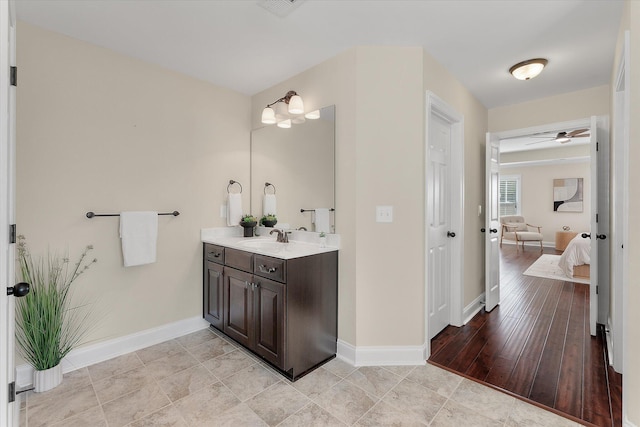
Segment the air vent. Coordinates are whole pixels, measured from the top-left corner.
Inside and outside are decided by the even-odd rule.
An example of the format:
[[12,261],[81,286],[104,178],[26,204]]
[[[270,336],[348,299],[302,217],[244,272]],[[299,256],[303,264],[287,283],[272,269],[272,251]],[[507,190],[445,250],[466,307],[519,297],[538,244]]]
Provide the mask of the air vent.
[[259,0],[258,5],[275,15],[279,17],[283,18],[287,16],[291,13],[306,0]]

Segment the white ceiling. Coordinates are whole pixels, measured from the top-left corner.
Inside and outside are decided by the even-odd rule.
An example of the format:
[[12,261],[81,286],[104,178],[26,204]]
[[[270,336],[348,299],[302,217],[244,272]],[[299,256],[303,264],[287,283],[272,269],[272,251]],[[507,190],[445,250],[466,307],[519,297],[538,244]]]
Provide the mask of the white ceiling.
[[[367,45],[422,46],[454,75],[488,108],[511,104],[601,85],[609,83],[617,34],[623,7],[622,0],[412,0],[305,0],[285,19],[275,16],[251,0],[16,0],[19,19],[211,82],[248,95],[262,91],[351,47]],[[534,57],[546,57],[550,63],[540,76],[530,81],[517,81],[507,73],[512,64]]]

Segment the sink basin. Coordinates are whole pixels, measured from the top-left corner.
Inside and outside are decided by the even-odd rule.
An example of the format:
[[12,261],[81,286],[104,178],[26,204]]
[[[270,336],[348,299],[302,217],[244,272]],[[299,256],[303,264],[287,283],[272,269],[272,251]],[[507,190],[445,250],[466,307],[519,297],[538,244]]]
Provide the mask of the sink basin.
[[242,246],[249,248],[260,250],[277,252],[283,250],[287,244],[273,241],[269,240],[268,241],[262,240],[252,240],[246,241],[241,243]]

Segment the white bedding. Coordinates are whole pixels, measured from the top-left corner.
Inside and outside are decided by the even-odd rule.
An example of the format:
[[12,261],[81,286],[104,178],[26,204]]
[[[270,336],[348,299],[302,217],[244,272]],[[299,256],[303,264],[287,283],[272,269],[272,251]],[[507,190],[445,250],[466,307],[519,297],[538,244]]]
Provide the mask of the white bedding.
[[588,238],[583,238],[579,232],[569,243],[567,247],[561,256],[558,265],[568,277],[573,277],[573,267],[577,265],[590,264],[590,254],[591,240]]

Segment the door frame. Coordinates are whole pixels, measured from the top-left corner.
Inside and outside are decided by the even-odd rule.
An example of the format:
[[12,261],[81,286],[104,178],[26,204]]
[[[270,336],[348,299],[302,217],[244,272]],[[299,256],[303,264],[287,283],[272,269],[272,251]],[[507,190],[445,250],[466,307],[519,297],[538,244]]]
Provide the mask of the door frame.
[[629,142],[630,107],[629,38],[629,30],[625,31],[620,61],[616,70],[616,75],[613,91],[613,125],[612,134],[613,150],[611,154],[613,158],[611,174],[611,218],[612,222],[611,235],[611,286],[610,293],[613,315],[608,318],[610,332],[607,336],[610,352],[610,361],[615,371],[622,373],[627,362],[625,347],[626,337],[627,290],[628,278],[628,252],[623,249],[628,240],[629,208]]
[[[0,120],[2,124],[0,138],[0,193],[0,271],[3,287],[10,287],[15,285],[15,245],[9,243],[9,224],[15,224],[15,88],[10,85],[10,66],[15,66],[15,3],[11,0],[7,2],[0,2],[0,101]],[[14,297],[7,296],[5,292],[0,292],[0,353],[2,361],[0,368],[0,425],[12,426],[18,423],[19,415],[19,406],[17,402],[9,403],[9,397],[8,385],[15,380],[14,339],[15,324],[14,309]]]
[[[431,116],[435,114],[451,126],[450,174],[451,206],[451,229],[455,231],[456,237],[451,240],[451,285],[449,298],[450,314],[450,324],[457,326],[463,326],[463,313],[464,253],[463,249],[464,233],[464,116],[457,111],[431,91],[426,91],[424,150],[425,157],[423,182],[426,182],[426,169],[428,162],[428,139]],[[430,356],[429,319],[429,288],[427,267],[428,229],[425,225],[424,282],[425,291],[424,314],[425,360]],[[427,200],[427,185],[424,189],[425,211],[425,222],[426,224]]]

